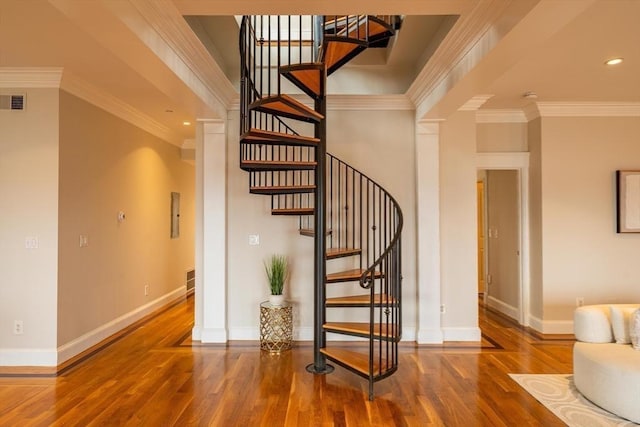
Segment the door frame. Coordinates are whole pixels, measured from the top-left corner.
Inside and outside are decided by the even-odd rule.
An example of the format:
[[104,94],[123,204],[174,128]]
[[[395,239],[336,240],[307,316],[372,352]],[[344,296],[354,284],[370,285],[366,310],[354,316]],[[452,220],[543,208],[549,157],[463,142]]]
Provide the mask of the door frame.
[[[519,323],[526,327],[530,326],[531,317],[530,312],[530,254],[529,191],[529,152],[485,152],[487,153],[476,153],[476,166],[478,170],[516,170],[518,173],[518,188],[519,192],[518,203],[519,215],[520,223],[519,227],[520,239],[519,247],[520,253],[520,283],[519,296],[520,300]],[[485,258],[487,252],[485,249]]]

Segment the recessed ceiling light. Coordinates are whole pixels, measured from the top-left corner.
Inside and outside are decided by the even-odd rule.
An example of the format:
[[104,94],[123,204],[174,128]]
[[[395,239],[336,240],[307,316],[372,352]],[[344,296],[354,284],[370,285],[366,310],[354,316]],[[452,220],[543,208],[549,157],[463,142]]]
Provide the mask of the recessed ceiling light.
[[183,121],[183,125],[186,126],[190,126],[191,124],[191,122],[189,121]]
[[617,65],[623,62],[623,58],[613,58],[608,60],[604,63],[607,65]]

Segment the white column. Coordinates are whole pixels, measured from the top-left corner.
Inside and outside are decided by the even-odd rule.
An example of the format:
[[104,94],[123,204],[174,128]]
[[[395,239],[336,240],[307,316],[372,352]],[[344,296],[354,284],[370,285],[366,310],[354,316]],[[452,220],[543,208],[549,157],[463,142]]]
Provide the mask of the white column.
[[196,132],[196,240],[195,258],[196,272],[195,299],[195,323],[192,333],[193,339],[203,342],[219,343],[228,341],[226,309],[227,305],[226,261],[226,191],[227,187],[225,122],[221,120],[199,120]]
[[441,297],[440,262],[440,219],[439,166],[439,136],[440,126],[438,121],[425,121],[416,122],[416,171],[418,250],[417,264],[418,276],[418,320],[417,343],[422,344],[443,342],[443,336],[440,311]]

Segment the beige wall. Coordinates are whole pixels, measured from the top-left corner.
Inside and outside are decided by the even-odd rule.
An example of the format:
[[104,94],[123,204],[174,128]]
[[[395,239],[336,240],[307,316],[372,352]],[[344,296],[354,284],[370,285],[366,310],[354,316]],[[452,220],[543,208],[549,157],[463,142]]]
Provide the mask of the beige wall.
[[[58,343],[62,345],[185,285],[185,273],[194,266],[194,167],[180,160],[180,149],[165,142],[65,92],[60,94],[60,181],[59,228]],[[170,192],[181,192],[180,238],[170,239]],[[89,246],[80,248],[79,235],[87,235]],[[118,223],[117,214],[122,210],[127,217]],[[149,284],[149,296],[144,294],[145,284]]]
[[[13,91],[3,89],[3,93],[15,93],[26,94],[26,111],[0,111],[0,211],[0,365],[11,362],[3,359],[3,349],[39,349],[56,352],[56,298],[58,239],[58,89],[24,89]],[[13,320],[22,320],[24,325],[24,335],[13,335]],[[35,249],[25,249],[25,237],[37,237],[39,247]],[[28,356],[21,361],[29,363]]]
[[453,336],[455,328],[466,329],[465,336],[469,336],[468,330],[477,327],[477,253],[476,180],[477,176],[476,165],[476,133],[475,112],[471,111],[456,112],[442,123],[440,137],[440,165],[441,241],[440,245],[441,255],[441,276],[442,302],[447,307],[442,322],[445,333],[445,340]]
[[478,152],[524,152],[528,151],[527,133],[528,129],[527,123],[479,123],[476,128],[477,140],[477,148]]
[[528,131],[528,140],[530,151],[530,193],[529,215],[530,221],[530,299],[530,314],[539,319],[543,319],[543,272],[542,253],[543,249],[542,238],[542,148],[541,119],[538,118],[529,122]]
[[640,234],[616,234],[616,222],[614,172],[618,169],[640,169],[640,117],[583,118],[543,118],[541,125],[542,242],[544,302],[544,321],[571,320],[576,297],[584,297],[587,304],[596,303],[636,301],[640,299],[640,264],[637,260],[640,252]]
[[[251,339],[257,330],[259,310],[258,305],[267,298],[268,290],[262,261],[273,253],[286,254],[291,259],[292,271],[289,286],[285,293],[294,304],[294,325],[299,336],[311,339],[313,322],[313,239],[298,235],[298,218],[270,216],[270,197],[248,194],[248,173],[239,169],[237,127],[237,114],[230,114],[228,125],[228,291],[229,304],[228,325],[230,339]],[[413,157],[414,149],[414,111],[328,111],[328,151],[351,164],[387,189],[399,202],[404,214],[403,253],[403,318],[406,331],[414,330],[416,322],[415,245],[415,169]],[[330,261],[329,268],[354,268],[347,259]],[[248,243],[248,234],[260,234],[260,245],[251,247]]]

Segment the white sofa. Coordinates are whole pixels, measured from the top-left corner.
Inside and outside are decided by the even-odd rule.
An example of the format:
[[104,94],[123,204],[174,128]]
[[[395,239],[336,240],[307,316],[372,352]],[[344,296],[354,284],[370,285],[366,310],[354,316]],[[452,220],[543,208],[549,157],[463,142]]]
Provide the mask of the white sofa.
[[574,346],[573,359],[575,387],[588,399],[605,410],[640,424],[640,351],[633,348],[631,344],[616,343],[616,339],[620,340],[621,326],[625,320],[624,313],[628,316],[631,311],[640,308],[640,304],[605,304],[580,307],[576,309],[574,317],[574,331],[577,341]]

